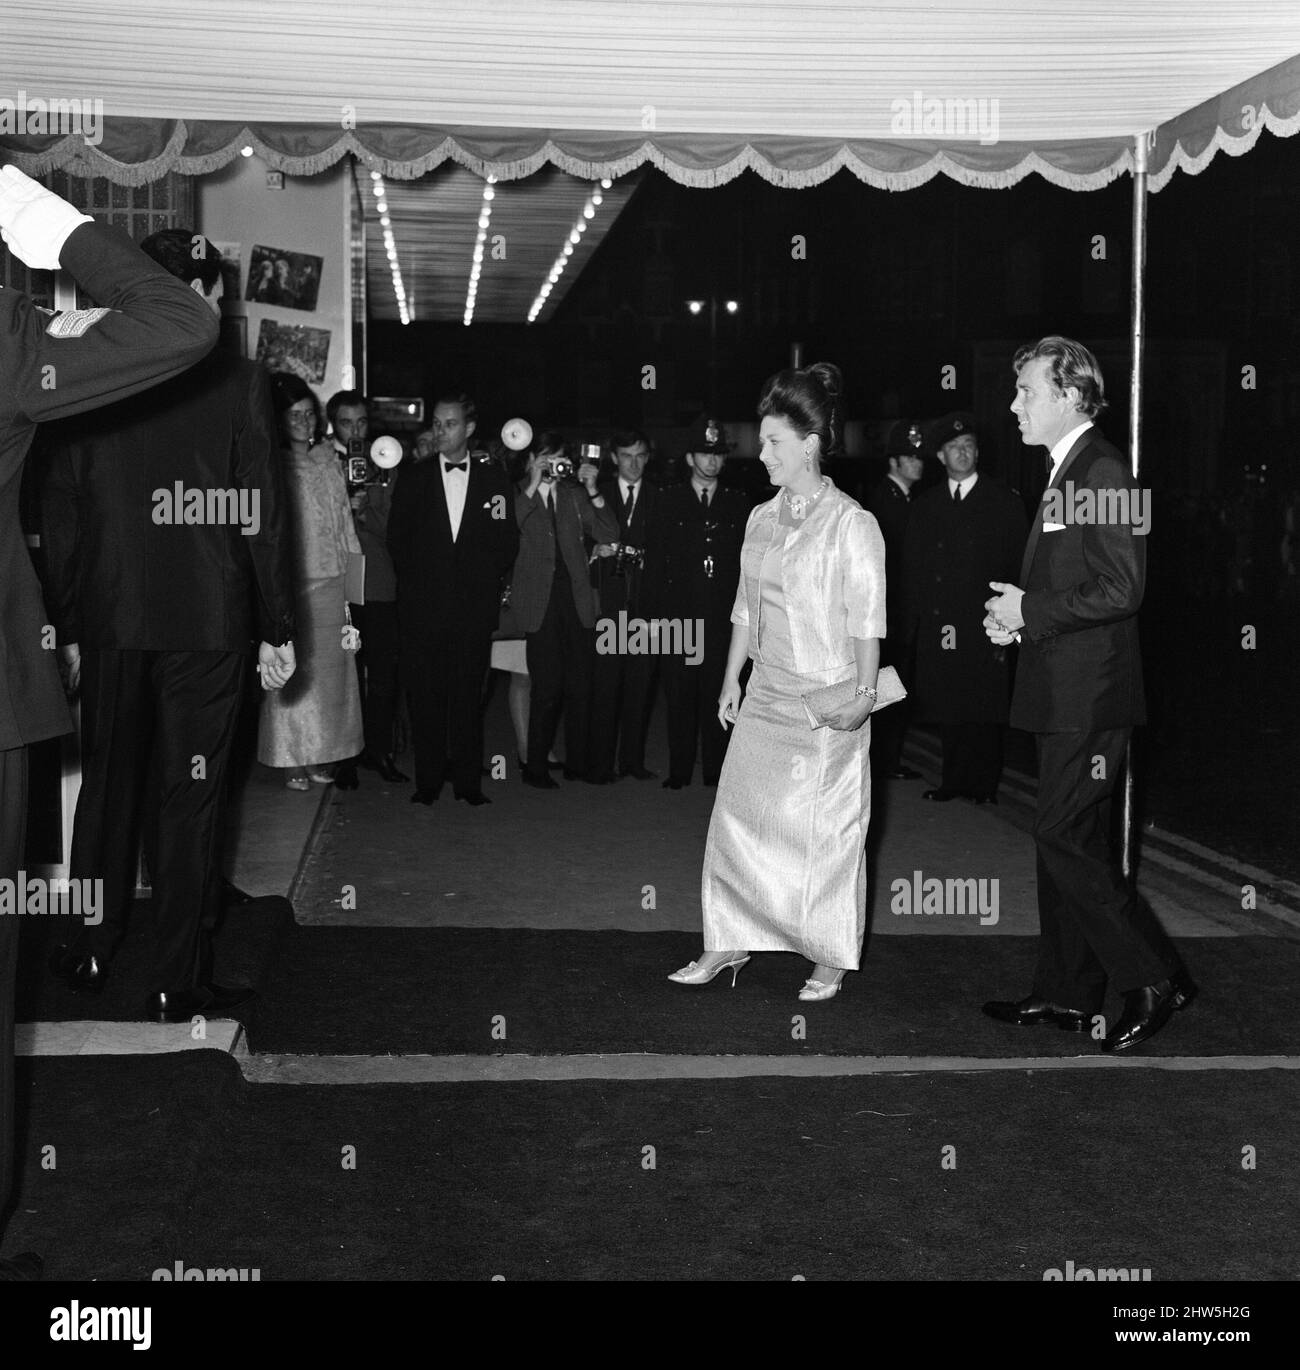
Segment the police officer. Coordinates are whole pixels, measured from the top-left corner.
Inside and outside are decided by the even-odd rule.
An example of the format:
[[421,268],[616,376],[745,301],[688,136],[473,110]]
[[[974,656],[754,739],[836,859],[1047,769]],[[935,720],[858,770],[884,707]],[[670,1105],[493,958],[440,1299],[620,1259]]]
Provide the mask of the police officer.
[[661,613],[666,617],[692,623],[702,630],[703,659],[694,665],[684,654],[663,657],[663,675],[667,707],[670,769],[663,787],[676,790],[690,783],[699,745],[705,786],[717,785],[729,736],[718,723],[717,712],[731,634],[730,616],[739,576],[740,554],[750,504],[741,491],[723,486],[718,480],[730,449],[724,430],[711,418],[701,425],[685,458],[690,480],[660,492]]
[[1003,759],[1003,729],[1009,717],[1009,670],[1005,650],[992,644],[982,628],[989,581],[1015,583],[1027,534],[1027,520],[1020,497],[1002,482],[978,470],[978,435],[974,415],[960,411],[937,421],[932,440],[947,477],[918,498],[908,521],[904,549],[905,626],[915,658],[912,695],[915,719],[939,725],[943,757],[941,784],[922,793],[922,799],[943,803],[962,796],[979,803],[995,803]]
[[[120,230],[100,225],[11,166],[0,167],[0,236],[18,258],[34,270],[66,269],[100,307],[51,316],[18,292],[0,289],[0,685],[0,879],[15,882],[23,860],[28,744],[72,731],[34,569],[20,525],[18,501],[21,474],[38,422],[75,415],[138,392],[194,365],[218,339],[218,318],[199,295],[148,258]],[[11,912],[0,912],[0,1213],[6,1209],[13,1178],[14,1079],[13,1022],[19,919]],[[32,1253],[0,1263],[0,1280],[39,1279],[43,1263]],[[280,685],[288,678],[288,662],[277,660],[267,665]]]
[[[888,636],[882,644],[881,665],[893,664],[906,684],[911,680],[910,664],[903,659],[903,547],[915,488],[924,473],[924,435],[918,422],[905,418],[892,425],[885,448],[890,472],[873,491],[866,507],[878,521],[886,546],[887,616]],[[874,718],[871,757],[874,776],[886,779],[919,779],[920,773],[902,764],[901,755],[911,696]]]

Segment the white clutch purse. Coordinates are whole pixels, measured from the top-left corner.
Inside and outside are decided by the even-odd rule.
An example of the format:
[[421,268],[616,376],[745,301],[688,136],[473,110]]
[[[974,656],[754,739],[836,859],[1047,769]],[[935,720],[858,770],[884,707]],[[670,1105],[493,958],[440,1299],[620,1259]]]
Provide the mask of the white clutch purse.
[[[801,696],[813,730],[827,725],[826,714],[856,700],[856,677],[824,687]],[[877,694],[872,713],[905,698],[907,693],[894,667],[885,665],[879,669],[876,685]]]

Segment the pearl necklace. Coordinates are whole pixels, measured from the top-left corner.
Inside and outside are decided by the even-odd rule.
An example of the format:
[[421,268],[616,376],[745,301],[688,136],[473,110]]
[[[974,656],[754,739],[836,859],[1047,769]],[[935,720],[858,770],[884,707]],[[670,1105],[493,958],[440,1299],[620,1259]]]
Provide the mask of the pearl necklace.
[[830,480],[828,476],[823,476],[821,486],[813,496],[792,495],[787,488],[785,493],[789,510],[792,517],[797,520],[803,520],[812,507],[830,485]]

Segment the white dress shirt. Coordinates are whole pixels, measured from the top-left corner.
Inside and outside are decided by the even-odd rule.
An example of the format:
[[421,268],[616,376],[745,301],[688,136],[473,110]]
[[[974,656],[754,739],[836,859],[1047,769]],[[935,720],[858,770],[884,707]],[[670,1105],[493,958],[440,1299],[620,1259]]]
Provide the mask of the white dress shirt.
[[962,491],[961,500],[965,501],[978,479],[978,472],[973,472],[968,476],[959,481],[948,478],[948,484],[950,499],[954,496],[955,491],[959,485]]
[[1061,463],[1065,458],[1080,434],[1092,426],[1092,419],[1086,419],[1067,433],[1054,444],[1050,450],[1051,468],[1048,480],[1049,485],[1054,481]]
[[[442,455],[439,459],[453,542],[457,539],[466,501],[469,471],[467,463],[464,470],[449,471],[446,457]],[[468,463],[468,455],[461,460]]]

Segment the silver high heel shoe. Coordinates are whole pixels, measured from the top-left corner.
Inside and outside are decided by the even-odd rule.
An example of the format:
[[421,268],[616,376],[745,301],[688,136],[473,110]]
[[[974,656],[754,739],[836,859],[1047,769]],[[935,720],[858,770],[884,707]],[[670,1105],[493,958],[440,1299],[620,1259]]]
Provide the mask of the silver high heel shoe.
[[798,994],[798,999],[805,1002],[829,1000],[835,996],[842,986],[844,973],[842,970],[839,977],[836,981],[829,983],[809,978]]
[[701,986],[710,982],[723,970],[733,969],[732,989],[734,988],[739,969],[749,962],[750,955],[746,954],[739,958],[731,961],[721,962],[708,968],[700,968],[695,960],[687,966],[671,974],[667,978],[671,981],[684,985]]

